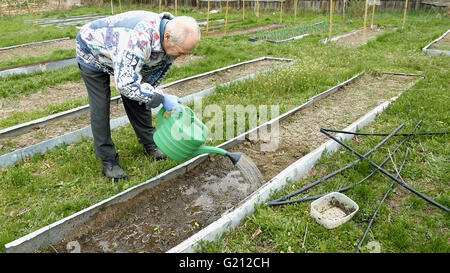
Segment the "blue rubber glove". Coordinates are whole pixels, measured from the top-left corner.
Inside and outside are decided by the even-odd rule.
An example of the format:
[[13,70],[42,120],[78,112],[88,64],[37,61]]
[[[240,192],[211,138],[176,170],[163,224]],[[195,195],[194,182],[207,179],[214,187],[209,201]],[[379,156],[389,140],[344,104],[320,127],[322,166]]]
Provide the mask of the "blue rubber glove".
[[173,111],[177,113],[180,113],[181,111],[180,102],[181,104],[181,99],[174,95],[166,94],[163,99],[163,100],[162,104],[166,111]]

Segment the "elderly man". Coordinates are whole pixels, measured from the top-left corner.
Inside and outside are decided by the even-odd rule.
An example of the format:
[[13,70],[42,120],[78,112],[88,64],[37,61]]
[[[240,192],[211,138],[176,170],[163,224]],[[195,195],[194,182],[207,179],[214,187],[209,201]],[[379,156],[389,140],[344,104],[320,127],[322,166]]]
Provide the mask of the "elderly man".
[[159,160],[164,159],[165,155],[157,148],[153,140],[153,136],[155,129],[152,125],[151,110],[162,103],[164,108],[168,111],[179,111],[179,98],[173,95],[167,94],[164,90],[157,87],[171,67],[174,60],[178,57],[183,58],[195,49],[200,39],[200,31],[197,23],[193,18],[184,16],[174,17],[169,13],[158,14],[144,11],[131,11],[97,20],[83,26],[77,36],[77,59],[81,73],[87,89],[91,112],[91,126],[94,139],[96,155],[102,160],[103,173],[107,178],[116,180],[127,178],[126,174],[119,164],[119,158],[111,137],[109,121],[110,115],[110,75],[114,75],[115,86],[121,95],[126,113],[139,141],[144,147],[145,153]]

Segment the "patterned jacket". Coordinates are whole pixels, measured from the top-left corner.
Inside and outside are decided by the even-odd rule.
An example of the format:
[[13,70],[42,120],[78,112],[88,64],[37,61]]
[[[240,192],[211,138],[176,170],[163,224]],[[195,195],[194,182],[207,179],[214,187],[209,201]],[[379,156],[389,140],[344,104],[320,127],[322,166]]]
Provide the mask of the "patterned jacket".
[[77,36],[77,61],[81,65],[95,71],[102,71],[114,76],[116,87],[119,92],[128,98],[148,104],[152,107],[156,107],[163,101],[163,90],[156,88],[170,69],[175,58],[172,58],[165,53],[162,46],[162,39],[166,22],[174,17],[169,13],[156,14],[152,12],[142,11],[132,11],[100,19],[84,25]]

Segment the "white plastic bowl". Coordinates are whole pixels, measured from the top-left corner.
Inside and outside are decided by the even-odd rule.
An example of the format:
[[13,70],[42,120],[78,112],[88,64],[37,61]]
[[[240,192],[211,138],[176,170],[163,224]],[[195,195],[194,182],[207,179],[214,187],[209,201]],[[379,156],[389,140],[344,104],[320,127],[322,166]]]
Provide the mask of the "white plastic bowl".
[[311,203],[311,215],[316,221],[318,223],[329,229],[335,228],[350,220],[356,213],[359,209],[359,206],[355,202],[345,195],[341,193],[337,192],[332,192],[316,200]]

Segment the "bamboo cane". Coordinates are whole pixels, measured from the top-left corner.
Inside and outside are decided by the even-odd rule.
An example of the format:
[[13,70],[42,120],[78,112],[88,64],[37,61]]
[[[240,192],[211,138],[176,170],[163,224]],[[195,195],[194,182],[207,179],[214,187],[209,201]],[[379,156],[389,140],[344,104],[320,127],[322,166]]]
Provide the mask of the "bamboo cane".
[[330,22],[329,37],[329,41],[330,43],[332,38],[333,24],[333,0],[331,0],[330,3]]
[[111,0],[111,14],[115,14],[114,13],[113,0]]
[[119,9],[120,13],[122,13],[122,9],[121,0],[119,0]]
[[257,0],[256,5],[256,22],[258,22],[259,18],[259,0]]
[[243,0],[243,17],[242,18],[244,22],[245,20],[245,0]]
[[27,0],[27,3],[28,15],[31,16],[31,11],[29,3],[29,1]]
[[376,2],[377,1],[373,0],[373,5],[372,14],[371,23],[371,27],[372,29],[374,24],[374,20],[375,10]]
[[162,11],[162,0],[159,0],[159,13],[163,12]]
[[229,0],[227,0],[226,3],[226,10],[225,21],[224,32],[224,36],[226,35],[227,29],[228,18],[229,4]]
[[37,13],[37,9],[36,0],[34,0],[34,14],[36,19],[38,19]]
[[177,14],[177,0],[175,0],[175,16],[179,16]]
[[406,0],[404,10],[403,23],[402,27],[404,28],[406,22],[407,10],[408,4],[408,0]]
[[294,25],[296,23],[297,11],[298,0],[295,0],[294,15]]
[[280,25],[282,23],[282,19],[283,7],[283,0],[280,0]]
[[368,6],[369,0],[366,0],[365,9],[365,15],[364,20],[363,33],[364,41],[367,41],[367,29],[366,31],[367,22]]
[[208,0],[208,9],[207,13],[206,28],[206,35],[208,34],[209,22],[210,6],[210,0]]

